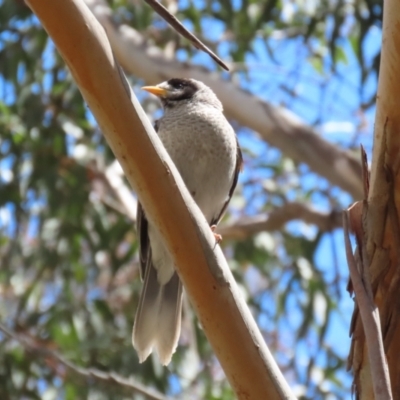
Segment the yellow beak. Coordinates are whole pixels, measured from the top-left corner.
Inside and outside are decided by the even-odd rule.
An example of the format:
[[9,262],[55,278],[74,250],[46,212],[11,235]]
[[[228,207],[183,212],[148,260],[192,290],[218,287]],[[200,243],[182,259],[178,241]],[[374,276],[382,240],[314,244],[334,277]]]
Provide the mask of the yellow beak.
[[149,92],[157,96],[162,97],[160,96],[164,96],[167,94],[167,90],[164,89],[157,86],[145,86],[141,88],[141,89]]

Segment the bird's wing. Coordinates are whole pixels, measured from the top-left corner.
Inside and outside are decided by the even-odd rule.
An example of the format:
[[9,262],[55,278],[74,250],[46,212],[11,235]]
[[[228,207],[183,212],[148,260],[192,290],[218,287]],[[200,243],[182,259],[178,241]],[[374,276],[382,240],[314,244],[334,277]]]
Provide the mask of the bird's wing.
[[[148,236],[148,222],[145,215],[142,205],[138,201],[137,208],[137,213],[136,217],[137,231],[139,242],[140,271],[140,275],[142,280],[144,279],[145,275],[146,267],[150,257],[151,257],[149,237]],[[159,126],[159,120],[154,121],[154,128],[156,132],[158,132]]]
[[137,231],[139,242],[139,247],[140,269],[140,275],[142,280],[144,279],[145,275],[146,266],[148,261],[148,257],[151,256],[150,250],[150,246],[148,234],[148,222],[144,213],[142,205],[138,202],[137,209],[136,221],[137,225]]
[[216,225],[219,223],[222,217],[225,212],[228,205],[230,201],[237,184],[239,174],[242,169],[243,165],[243,158],[241,150],[238,141],[236,136],[236,145],[237,149],[236,156],[236,164],[235,171],[231,187],[229,191],[228,197],[221,210],[216,217],[215,216],[211,222],[211,226]]

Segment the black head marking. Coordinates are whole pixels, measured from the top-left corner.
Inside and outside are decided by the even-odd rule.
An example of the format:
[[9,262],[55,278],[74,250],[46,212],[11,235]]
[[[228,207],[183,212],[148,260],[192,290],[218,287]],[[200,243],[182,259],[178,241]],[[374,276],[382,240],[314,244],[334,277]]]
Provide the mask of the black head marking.
[[165,97],[161,99],[163,103],[164,107],[172,107],[176,105],[178,101],[188,100],[192,99],[194,95],[200,88],[196,82],[189,79],[174,78],[167,81],[167,84],[171,87],[172,91]]
[[167,83],[173,88],[178,90],[182,90],[186,92],[191,92],[193,93],[200,89],[199,88],[198,84],[194,81],[190,79],[178,78],[173,78],[167,81]]

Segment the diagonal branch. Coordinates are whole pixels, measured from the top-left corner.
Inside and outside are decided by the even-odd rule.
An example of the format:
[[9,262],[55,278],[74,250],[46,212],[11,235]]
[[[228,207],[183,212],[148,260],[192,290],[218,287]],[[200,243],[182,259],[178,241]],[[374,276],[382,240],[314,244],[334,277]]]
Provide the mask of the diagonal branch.
[[197,67],[187,63],[180,63],[166,57],[160,48],[150,45],[140,33],[127,25],[116,25],[112,19],[112,12],[105,0],[84,0],[91,10],[105,28],[115,54],[118,59],[127,71],[151,84],[156,84],[163,80],[177,76],[190,77],[201,80],[212,88],[222,102],[229,117],[257,132],[266,141],[279,149],[286,155],[296,161],[307,164],[312,170],[349,193],[356,199],[362,199],[361,166],[358,157],[351,152],[343,149],[325,140],[311,127],[307,125],[287,109],[277,107],[241,89],[230,81],[222,80],[218,74],[212,73],[203,67]]
[[70,70],[81,92],[103,132],[110,146],[120,163],[130,184],[134,187],[149,219],[159,229],[174,260],[176,268],[207,336],[219,360],[230,383],[240,399],[295,399],[272,356],[240,292],[219,246],[215,246],[215,239],[204,217],[192,198],[146,115],[127,84],[126,79],[116,61],[104,31],[82,0],[53,0],[49,3],[38,0],[29,0],[29,4],[53,40]]
[[66,371],[77,378],[86,379],[90,378],[105,383],[114,384],[144,396],[150,400],[169,400],[170,398],[159,393],[152,389],[148,388],[142,384],[131,379],[125,378],[115,373],[110,373],[92,368],[84,368],[77,365],[65,358],[57,352],[40,345],[40,340],[27,335],[23,335],[15,332],[6,327],[3,323],[0,322],[0,330],[5,336],[18,342],[25,350],[34,355],[48,360],[49,359],[56,362],[55,370],[59,371],[57,364],[61,364]]

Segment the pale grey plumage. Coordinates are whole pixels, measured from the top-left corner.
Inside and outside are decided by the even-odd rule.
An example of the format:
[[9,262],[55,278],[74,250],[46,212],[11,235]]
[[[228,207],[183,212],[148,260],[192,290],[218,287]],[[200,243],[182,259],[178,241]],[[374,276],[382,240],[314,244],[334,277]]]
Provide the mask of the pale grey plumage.
[[[234,131],[224,116],[222,105],[210,88],[201,82],[190,79],[172,79],[153,87],[144,88],[159,96],[164,107],[164,115],[157,123],[158,134],[180,173],[188,189],[209,223],[213,225],[218,223],[229,201],[235,187],[242,161],[241,154]],[[155,347],[163,365],[167,365],[170,361],[178,342],[180,332],[182,300],[182,287],[174,267],[172,259],[157,228],[148,223],[140,203],[138,209],[138,231],[140,240],[141,270],[144,285],[135,319],[132,341],[138,353],[140,362],[144,361]]]

